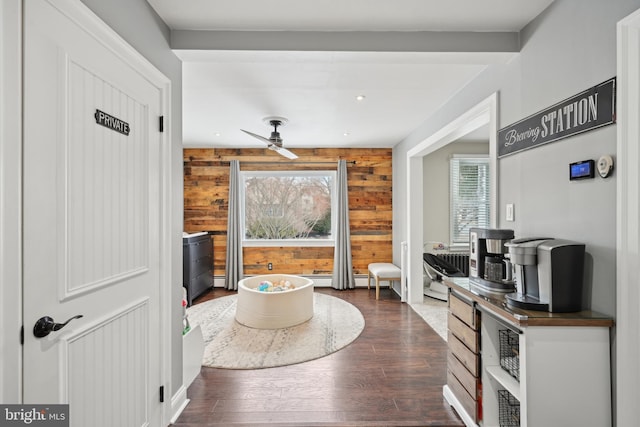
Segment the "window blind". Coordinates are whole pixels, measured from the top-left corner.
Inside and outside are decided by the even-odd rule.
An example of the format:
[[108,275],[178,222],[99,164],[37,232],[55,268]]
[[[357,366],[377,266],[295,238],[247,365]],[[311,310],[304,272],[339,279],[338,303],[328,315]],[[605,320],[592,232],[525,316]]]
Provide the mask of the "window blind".
[[451,215],[450,228],[450,235],[451,245],[469,245],[469,228],[478,227],[488,228],[490,223],[490,199],[489,176],[489,157],[454,156],[450,162],[450,211]]

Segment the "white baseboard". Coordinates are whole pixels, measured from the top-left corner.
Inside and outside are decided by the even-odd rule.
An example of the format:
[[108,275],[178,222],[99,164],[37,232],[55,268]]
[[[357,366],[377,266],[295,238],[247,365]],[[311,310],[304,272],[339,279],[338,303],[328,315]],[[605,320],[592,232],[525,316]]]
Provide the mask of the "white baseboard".
[[[332,279],[330,276],[303,276],[314,280],[314,286],[320,288],[326,288],[331,287],[331,283]],[[355,288],[367,288],[367,276],[359,275],[355,277]],[[214,288],[224,288],[225,286],[224,277],[216,276],[214,279]],[[399,296],[401,296],[400,289],[400,281],[394,281],[393,291]],[[388,285],[388,282],[384,282],[381,286],[381,289],[386,289]],[[373,290],[375,290],[375,285],[372,279],[371,288]]]
[[[315,276],[312,275],[308,276],[303,276],[314,280],[314,286],[319,287],[331,287],[332,280],[331,276]],[[356,288],[367,288],[367,275],[357,275],[355,278],[355,282]],[[225,288],[225,281],[224,277],[220,276],[214,276],[214,288]],[[400,282],[398,280],[394,285],[394,290],[398,293],[397,289],[399,289]],[[384,287],[387,287],[387,282],[384,282]],[[374,286],[373,281],[372,282],[372,286]]]
[[170,424],[174,424],[177,420],[190,401],[187,397],[187,391],[186,387],[182,386],[180,388],[171,399],[171,415]]

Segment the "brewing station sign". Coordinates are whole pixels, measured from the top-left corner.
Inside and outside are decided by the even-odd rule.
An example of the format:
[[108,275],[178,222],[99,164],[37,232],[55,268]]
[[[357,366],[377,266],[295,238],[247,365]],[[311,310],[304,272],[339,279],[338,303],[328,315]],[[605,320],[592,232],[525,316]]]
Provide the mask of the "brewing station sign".
[[524,150],[572,136],[581,133],[615,123],[616,119],[615,103],[616,91],[616,77],[604,82],[528,117],[499,130],[498,135],[498,158]]

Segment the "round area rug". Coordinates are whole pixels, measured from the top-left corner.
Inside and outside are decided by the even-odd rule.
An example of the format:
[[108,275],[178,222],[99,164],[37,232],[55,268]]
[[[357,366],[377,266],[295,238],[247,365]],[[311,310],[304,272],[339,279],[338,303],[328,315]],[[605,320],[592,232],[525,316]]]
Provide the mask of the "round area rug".
[[237,294],[207,301],[186,309],[191,326],[199,324],[202,330],[205,347],[202,366],[231,369],[254,369],[289,365],[319,358],[339,350],[355,340],[364,328],[364,319],[360,311],[353,305],[338,298],[314,292],[314,315],[308,322],[288,328],[269,330],[246,327],[235,321]]

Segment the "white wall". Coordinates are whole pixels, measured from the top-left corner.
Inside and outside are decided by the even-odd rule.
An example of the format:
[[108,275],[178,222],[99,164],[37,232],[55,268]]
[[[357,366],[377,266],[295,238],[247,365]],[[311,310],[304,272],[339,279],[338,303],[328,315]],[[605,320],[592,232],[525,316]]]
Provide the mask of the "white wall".
[[[499,129],[615,76],[616,70],[616,22],[640,7],[640,0],[618,0],[611,2],[596,0],[557,0],[521,33],[523,49],[518,57],[507,65],[491,66],[429,118],[414,132],[394,148],[394,173],[406,170],[407,152],[493,92],[499,92]],[[613,125],[509,156],[498,160],[499,176],[498,192],[499,210],[498,226],[515,230],[517,237],[540,234],[586,242],[590,268],[585,299],[592,309],[615,317],[616,271],[616,174],[605,180],[600,178],[579,182],[568,182],[568,164],[577,160],[596,159],[603,154],[616,155],[616,126]],[[407,205],[406,177],[394,176],[394,260],[400,260],[400,242],[407,239],[406,224],[398,220]],[[515,203],[515,222],[504,222],[504,207],[506,203]],[[615,380],[615,363],[611,377]],[[612,337],[615,350],[615,328]]]
[[[450,245],[450,182],[449,178],[450,170],[450,159],[455,154],[489,154],[488,142],[453,142],[423,157],[423,215],[424,219],[423,234],[423,242],[441,242],[446,245]],[[432,248],[429,245],[426,249]]]
[[172,234],[171,238],[172,260],[171,282],[172,286],[172,306],[176,309],[171,313],[172,323],[172,352],[171,395],[174,395],[182,384],[182,316],[180,303],[182,298],[182,251],[183,203],[182,122],[182,63],[173,53],[169,46],[170,30],[145,0],[82,0],[86,5],[166,76],[170,79],[172,84],[171,105],[172,118],[169,126],[172,142],[172,168],[170,172],[172,185]]
[[[516,221],[512,224],[518,236],[547,235],[585,242],[593,267],[587,280],[588,292],[585,298],[591,309],[615,316],[615,207],[616,177],[572,182],[568,180],[568,163],[586,159],[597,159],[604,154],[616,155],[616,129],[614,125],[563,140],[505,158],[499,161],[501,210],[500,224],[504,226],[504,203],[515,203]],[[521,92],[514,96],[505,90],[501,97],[501,127],[520,119],[614,76],[616,72],[616,22],[640,5],[638,1],[618,1],[614,2],[563,0],[556,2],[534,23],[523,31],[523,45],[520,64]]]
[[[400,260],[400,242],[407,239],[406,223],[399,220],[407,203],[406,180],[401,171],[406,171],[406,152],[495,91],[499,93],[499,127],[503,127],[599,83],[615,75],[616,22],[640,6],[640,0],[605,2],[597,0],[556,0],[542,15],[522,32],[523,46],[520,56],[507,65],[491,66],[447,103],[394,149],[394,204],[394,260]],[[613,125],[503,158],[498,161],[499,175],[498,191],[500,200],[498,226],[513,228],[518,236],[542,234],[585,242],[594,262],[589,282],[591,308],[615,316],[615,177],[577,182],[568,182],[568,164],[574,161],[598,157],[602,154],[616,154],[616,129]],[[516,222],[504,222],[504,203],[515,203]]]
[[[21,262],[20,229],[21,183],[20,179],[21,149],[20,119],[21,103],[21,44],[22,0],[3,0],[0,4],[0,90],[2,94],[0,106],[0,300],[2,304],[0,321],[0,403],[17,403],[21,401],[21,353],[19,341],[19,329],[21,325]],[[182,167],[181,64],[168,46],[169,31],[145,0],[113,0],[109,2],[86,0],[86,4],[149,60],[172,81],[172,121],[170,125],[172,144],[172,242],[172,283],[176,283],[174,299],[175,312],[171,313],[174,330],[172,348],[172,392],[182,384],[181,291],[182,251],[181,247],[182,221]]]
[[21,145],[21,92],[21,47],[20,43],[21,27],[21,0],[3,0],[0,4],[0,95],[0,163],[0,332],[0,402],[7,404],[21,402],[21,348],[19,340],[19,333],[22,322],[21,277]]

